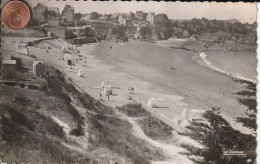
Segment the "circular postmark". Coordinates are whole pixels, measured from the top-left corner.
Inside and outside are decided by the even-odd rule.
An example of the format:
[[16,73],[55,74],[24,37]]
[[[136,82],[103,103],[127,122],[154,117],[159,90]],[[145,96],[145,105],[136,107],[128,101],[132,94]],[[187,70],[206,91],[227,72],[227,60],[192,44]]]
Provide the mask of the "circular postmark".
[[4,25],[9,28],[13,30],[18,30],[23,28],[29,23],[30,19],[30,11],[27,5],[24,3],[20,1],[9,1],[3,6],[1,14],[1,19]]

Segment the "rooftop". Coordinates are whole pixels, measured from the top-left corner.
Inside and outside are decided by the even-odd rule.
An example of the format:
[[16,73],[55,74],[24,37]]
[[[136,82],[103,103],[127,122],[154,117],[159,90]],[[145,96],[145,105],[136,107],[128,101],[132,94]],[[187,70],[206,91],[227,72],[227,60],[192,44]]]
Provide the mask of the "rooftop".
[[75,27],[66,27],[66,29],[71,29],[69,30],[76,29],[85,29],[87,27],[83,26],[77,26]]
[[42,63],[43,65],[43,61],[33,61],[33,65],[37,65],[38,63]]
[[56,12],[54,13],[59,13],[59,8],[57,7],[48,7],[46,8],[50,11]]

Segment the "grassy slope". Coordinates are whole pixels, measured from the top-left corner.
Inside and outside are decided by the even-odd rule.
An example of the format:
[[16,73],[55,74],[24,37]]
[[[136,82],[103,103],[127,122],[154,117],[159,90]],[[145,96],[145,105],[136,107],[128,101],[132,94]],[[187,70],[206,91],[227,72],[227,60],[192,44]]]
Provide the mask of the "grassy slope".
[[[32,84],[38,84],[40,88],[29,89],[20,87],[24,85],[14,85],[2,84],[2,95],[1,99],[2,103],[1,118],[1,151],[0,153],[2,162],[17,162],[46,163],[88,163],[95,160],[99,163],[107,163],[109,159],[123,163],[149,163],[148,160],[162,160],[164,157],[157,148],[146,143],[132,134],[130,123],[121,119],[117,116],[112,108],[105,106],[88,95],[77,92],[71,85],[66,82],[60,72],[48,67],[49,74],[49,78],[38,79],[33,78],[31,68],[32,60],[23,59],[23,68],[19,70],[18,74],[19,82],[24,82]],[[88,134],[88,150],[83,152],[74,151],[63,145],[63,143],[80,148],[80,144],[67,137],[62,127],[52,119],[53,116],[59,119],[70,127],[70,136],[85,136]],[[70,94],[77,100],[76,104],[82,107],[86,114],[82,116],[76,108],[71,104],[72,100]],[[86,132],[83,128],[86,124],[88,128]]]

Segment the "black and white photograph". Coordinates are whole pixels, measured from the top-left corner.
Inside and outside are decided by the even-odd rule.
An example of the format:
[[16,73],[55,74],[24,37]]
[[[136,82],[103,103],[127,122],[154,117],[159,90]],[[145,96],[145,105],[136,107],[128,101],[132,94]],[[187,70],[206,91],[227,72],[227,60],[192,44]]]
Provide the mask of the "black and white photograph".
[[1,0],[1,36],[0,59],[1,66],[0,91],[0,164],[7,164],[206,164],[256,164],[257,130],[257,102],[256,98],[257,76],[257,3],[231,2],[224,3],[219,2],[111,1],[41,0]]

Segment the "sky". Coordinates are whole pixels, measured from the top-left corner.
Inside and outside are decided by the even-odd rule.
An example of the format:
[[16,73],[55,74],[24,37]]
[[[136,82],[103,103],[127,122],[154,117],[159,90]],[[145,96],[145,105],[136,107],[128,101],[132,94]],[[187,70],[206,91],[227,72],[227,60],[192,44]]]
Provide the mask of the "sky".
[[[170,19],[185,19],[200,18],[204,17],[208,19],[216,19],[221,20],[232,19],[236,19],[244,23],[248,22],[253,23],[256,19],[257,10],[256,3],[248,3],[240,2],[234,3],[230,2],[226,3],[208,2],[155,2],[149,1],[151,2],[124,1],[126,2],[118,1],[88,1],[78,0],[80,1],[70,0],[63,1],[61,0],[25,0],[30,6],[34,7],[37,2],[42,3],[50,7],[59,7],[61,12],[65,4],[70,4],[75,8],[75,12],[85,13],[96,12],[103,14],[107,14],[117,12],[124,12],[124,13],[140,11],[149,12],[155,12],[156,14],[163,13],[167,14]],[[8,0],[2,0],[2,2]]]

